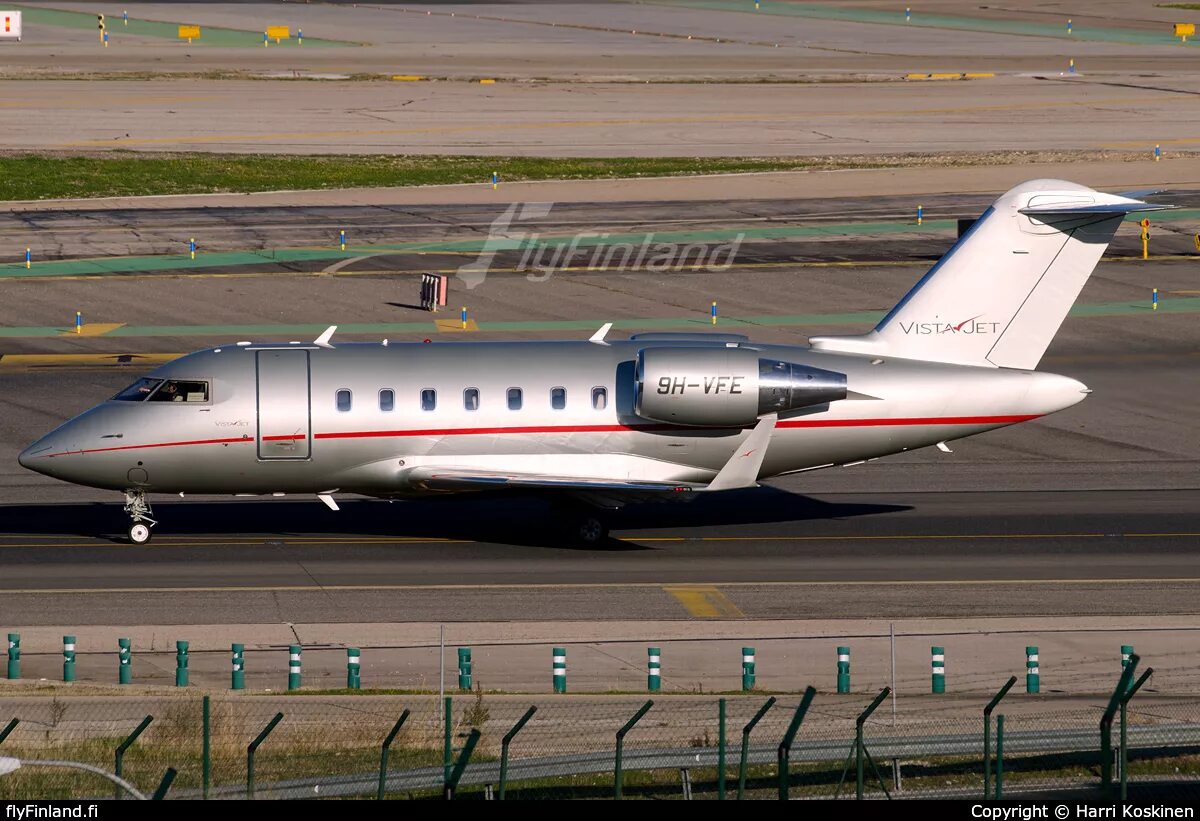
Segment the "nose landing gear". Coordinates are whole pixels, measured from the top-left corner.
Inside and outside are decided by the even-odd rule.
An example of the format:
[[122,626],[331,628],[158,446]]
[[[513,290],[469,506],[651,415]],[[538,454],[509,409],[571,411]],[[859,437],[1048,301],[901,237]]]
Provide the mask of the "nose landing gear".
[[141,545],[148,543],[152,537],[150,528],[156,525],[157,521],[152,518],[152,509],[146,498],[144,490],[126,490],[124,511],[129,514],[132,520],[127,532],[130,543]]

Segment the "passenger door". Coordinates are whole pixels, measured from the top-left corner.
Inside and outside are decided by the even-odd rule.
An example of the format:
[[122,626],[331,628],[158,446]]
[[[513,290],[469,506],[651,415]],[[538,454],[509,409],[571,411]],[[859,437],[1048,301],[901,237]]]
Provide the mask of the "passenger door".
[[309,352],[305,350],[261,350],[257,352],[257,368],[258,454],[260,459],[309,459],[311,452],[311,430]]

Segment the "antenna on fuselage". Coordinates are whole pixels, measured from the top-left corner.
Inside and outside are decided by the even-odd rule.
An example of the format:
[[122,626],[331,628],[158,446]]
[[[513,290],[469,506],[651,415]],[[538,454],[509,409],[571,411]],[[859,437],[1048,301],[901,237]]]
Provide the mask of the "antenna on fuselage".
[[335,347],[329,342],[336,331],[338,326],[334,325],[329,327],[312,343],[318,347],[329,348]]

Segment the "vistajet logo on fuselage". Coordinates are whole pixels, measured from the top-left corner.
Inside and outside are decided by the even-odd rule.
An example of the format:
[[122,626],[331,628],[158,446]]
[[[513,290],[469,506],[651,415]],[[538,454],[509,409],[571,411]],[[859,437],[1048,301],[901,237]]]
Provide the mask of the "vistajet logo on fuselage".
[[993,334],[997,332],[1000,326],[1000,322],[993,322],[979,321],[981,314],[956,323],[940,321],[939,317],[935,317],[933,322],[900,322],[899,326],[902,332],[907,335],[928,335],[951,334],[982,335]]

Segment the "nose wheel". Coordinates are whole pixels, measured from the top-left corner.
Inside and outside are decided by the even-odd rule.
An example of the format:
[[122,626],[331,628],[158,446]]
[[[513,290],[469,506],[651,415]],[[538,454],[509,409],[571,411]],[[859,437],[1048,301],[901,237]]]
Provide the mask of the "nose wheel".
[[152,517],[152,510],[146,498],[144,491],[138,490],[127,490],[125,494],[126,500],[124,511],[130,516],[132,520],[127,532],[128,538],[131,543],[139,545],[148,543],[151,538],[151,528],[158,523]]

